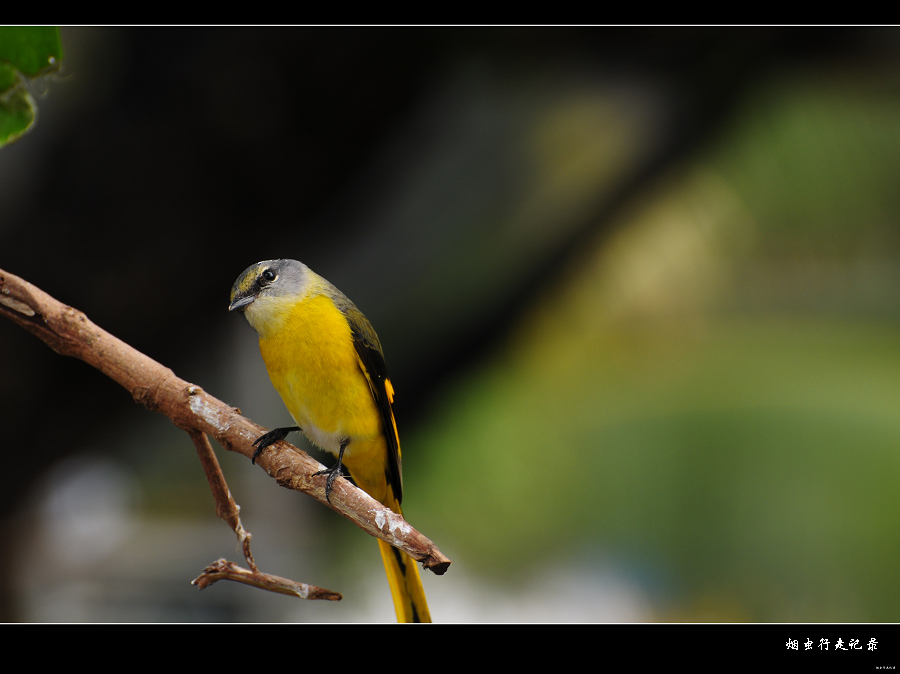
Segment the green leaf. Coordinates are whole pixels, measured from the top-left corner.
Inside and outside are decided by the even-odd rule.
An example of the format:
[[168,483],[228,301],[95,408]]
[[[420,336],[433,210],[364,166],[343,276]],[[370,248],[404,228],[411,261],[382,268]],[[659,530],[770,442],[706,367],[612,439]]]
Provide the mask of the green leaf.
[[0,26],[0,147],[15,140],[32,128],[36,117],[36,107],[28,85],[28,80],[45,75],[59,67],[62,56],[58,27],[30,27]]

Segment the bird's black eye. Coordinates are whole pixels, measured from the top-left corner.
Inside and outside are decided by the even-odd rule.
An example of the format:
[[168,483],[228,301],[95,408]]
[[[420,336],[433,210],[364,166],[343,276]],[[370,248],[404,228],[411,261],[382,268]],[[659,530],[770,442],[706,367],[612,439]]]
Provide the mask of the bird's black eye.
[[260,274],[259,281],[260,285],[267,285],[273,282],[277,277],[276,273],[270,269],[266,269]]

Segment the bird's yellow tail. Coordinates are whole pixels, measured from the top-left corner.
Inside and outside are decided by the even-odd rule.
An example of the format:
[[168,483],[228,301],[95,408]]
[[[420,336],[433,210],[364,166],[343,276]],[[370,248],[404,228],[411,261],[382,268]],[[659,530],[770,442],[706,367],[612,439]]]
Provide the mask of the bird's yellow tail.
[[430,623],[431,619],[417,565],[413,559],[401,551],[382,540],[378,540],[396,611],[398,622],[411,623],[415,622]]
[[[390,587],[398,622],[405,623],[430,623],[431,619],[424,592],[417,564],[410,556],[387,543],[379,539],[378,542]],[[386,505],[397,513],[401,513],[399,505],[389,491]]]

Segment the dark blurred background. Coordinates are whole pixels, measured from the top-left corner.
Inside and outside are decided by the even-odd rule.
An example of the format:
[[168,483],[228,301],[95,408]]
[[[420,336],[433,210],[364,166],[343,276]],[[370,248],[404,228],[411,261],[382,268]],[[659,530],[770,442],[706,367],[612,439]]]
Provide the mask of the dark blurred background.
[[[39,122],[33,132],[0,151],[0,266],[83,311],[96,323],[270,428],[291,422],[267,378],[250,326],[226,310],[230,285],[248,264],[277,256],[299,258],[350,296],[378,329],[395,386],[405,479],[404,513],[455,562],[446,576],[423,578],[435,621],[735,621],[830,622],[900,620],[900,493],[900,190],[900,30],[859,28],[69,28],[62,28],[63,70],[38,85]],[[200,593],[188,582],[218,556],[240,560],[232,532],[219,520],[190,440],[164,418],[135,405],[127,392],[81,362],[63,358],[10,322],[0,322],[0,423],[7,460],[0,482],[6,544],[0,554],[0,619],[10,621],[392,621],[393,611],[375,541],[308,498],[282,489],[245,459],[217,449],[263,570],[343,592],[342,603],[304,602],[222,582]]]

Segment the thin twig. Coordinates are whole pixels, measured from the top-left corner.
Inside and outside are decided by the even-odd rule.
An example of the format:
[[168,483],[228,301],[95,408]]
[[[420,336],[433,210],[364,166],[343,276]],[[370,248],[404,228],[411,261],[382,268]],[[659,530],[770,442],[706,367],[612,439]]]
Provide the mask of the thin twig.
[[191,583],[202,589],[220,580],[231,580],[274,592],[306,599],[315,599],[337,601],[342,599],[341,594],[336,592],[272,575],[256,572],[241,568],[236,563],[220,559],[205,568],[202,574]]
[[190,430],[189,434],[196,448],[216,504],[216,512],[219,517],[227,522],[237,536],[242,548],[245,559],[252,572],[259,573],[258,569],[253,558],[250,546],[251,534],[244,529],[239,516],[240,508],[233,499],[222,472],[218,461],[206,435],[196,430]]

